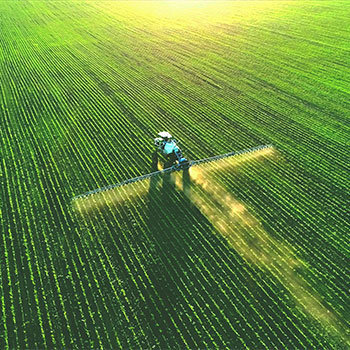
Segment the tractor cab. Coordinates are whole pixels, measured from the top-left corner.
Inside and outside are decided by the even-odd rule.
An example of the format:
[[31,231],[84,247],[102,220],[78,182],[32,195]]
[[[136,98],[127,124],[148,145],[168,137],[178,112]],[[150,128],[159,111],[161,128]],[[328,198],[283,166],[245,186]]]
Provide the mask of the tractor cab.
[[163,131],[164,132],[159,132],[157,136],[154,140],[154,143],[157,148],[157,151],[163,155],[170,163],[172,165],[177,162],[177,164],[182,165],[188,163],[187,159],[183,157],[182,153],[180,149],[177,144],[177,142],[172,136],[169,132]]

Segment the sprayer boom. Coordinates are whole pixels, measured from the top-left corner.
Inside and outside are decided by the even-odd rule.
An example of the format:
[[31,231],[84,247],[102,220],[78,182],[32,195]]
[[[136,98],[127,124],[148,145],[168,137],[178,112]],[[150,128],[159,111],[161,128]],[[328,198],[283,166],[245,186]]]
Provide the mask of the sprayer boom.
[[76,196],[72,199],[74,200],[87,197],[95,194],[113,189],[129,184],[133,183],[153,177],[162,174],[189,169],[190,167],[204,163],[208,163],[229,157],[238,155],[246,153],[254,152],[262,149],[272,147],[272,145],[262,145],[238,151],[233,151],[228,153],[215,156],[203,159],[190,161],[186,163],[181,165],[177,164],[165,169],[160,170],[144,175],[125,180],[119,183],[100,188]]

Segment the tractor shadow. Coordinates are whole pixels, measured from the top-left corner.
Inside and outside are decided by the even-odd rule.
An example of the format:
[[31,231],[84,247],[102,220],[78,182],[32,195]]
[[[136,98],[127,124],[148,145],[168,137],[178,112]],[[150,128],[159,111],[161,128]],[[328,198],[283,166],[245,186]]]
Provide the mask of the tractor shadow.
[[[232,338],[232,332],[231,325],[227,322],[221,308],[225,308],[226,301],[223,292],[227,287],[222,284],[220,280],[229,276],[231,280],[228,284],[238,279],[234,272],[241,262],[239,256],[229,248],[224,238],[213,234],[213,227],[207,219],[185,194],[193,185],[188,169],[173,173],[166,173],[160,178],[156,177],[151,179],[147,200],[147,206],[145,222],[147,237],[148,258],[144,265],[150,283],[149,288],[144,294],[146,298],[140,317],[149,325],[148,332],[152,332],[158,339],[160,348],[188,347],[193,348],[203,346],[202,344],[213,344],[213,338],[221,346],[225,344],[231,347],[238,347],[242,344],[238,339]],[[213,329],[216,323],[220,325],[220,337]],[[228,312],[229,317],[237,317],[232,307]],[[156,162],[152,162],[151,172],[156,170]],[[219,271],[218,264],[226,266]],[[228,288],[227,293],[232,294]]]

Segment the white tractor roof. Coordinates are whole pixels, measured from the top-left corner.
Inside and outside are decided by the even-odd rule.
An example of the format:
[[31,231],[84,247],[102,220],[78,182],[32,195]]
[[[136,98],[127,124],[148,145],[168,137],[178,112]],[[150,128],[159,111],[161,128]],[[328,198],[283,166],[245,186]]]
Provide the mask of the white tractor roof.
[[163,131],[161,132],[159,132],[158,135],[159,136],[163,138],[172,138],[172,136],[169,132]]

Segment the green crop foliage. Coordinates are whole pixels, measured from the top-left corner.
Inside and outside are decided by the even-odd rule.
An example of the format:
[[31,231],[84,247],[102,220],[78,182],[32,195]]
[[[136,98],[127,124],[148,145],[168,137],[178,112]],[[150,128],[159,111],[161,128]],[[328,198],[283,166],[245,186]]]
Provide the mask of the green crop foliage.
[[[347,218],[350,201],[349,152],[350,28],[347,24],[350,5],[345,1],[115,1],[0,1],[0,175],[1,183],[0,226],[0,349],[118,349],[216,348],[243,349],[346,349],[350,347],[349,238],[350,225]],[[76,195],[154,171],[152,138],[162,129],[174,134],[188,159],[198,159],[270,143],[274,147],[191,168],[187,174],[176,173],[72,202]]]

